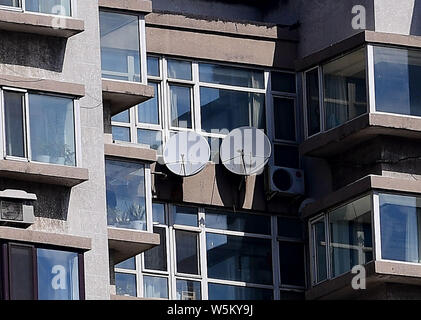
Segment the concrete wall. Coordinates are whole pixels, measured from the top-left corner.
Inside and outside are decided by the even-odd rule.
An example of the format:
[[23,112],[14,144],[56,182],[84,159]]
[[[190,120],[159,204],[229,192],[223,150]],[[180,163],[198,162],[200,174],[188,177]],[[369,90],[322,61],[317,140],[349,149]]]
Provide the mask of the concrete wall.
[[20,188],[37,194],[39,200],[35,206],[36,224],[30,228],[36,230],[82,236],[92,238],[92,250],[85,254],[86,299],[109,299],[109,278],[104,165],[103,123],[102,97],[98,16],[98,0],[78,0],[74,17],[85,20],[85,31],[71,38],[67,41],[56,38],[8,32],[0,32],[0,74],[51,79],[84,84],[86,89],[86,95],[80,101],[81,110],[82,166],[89,169],[89,181],[70,189],[34,183],[23,183],[0,178],[0,188]]

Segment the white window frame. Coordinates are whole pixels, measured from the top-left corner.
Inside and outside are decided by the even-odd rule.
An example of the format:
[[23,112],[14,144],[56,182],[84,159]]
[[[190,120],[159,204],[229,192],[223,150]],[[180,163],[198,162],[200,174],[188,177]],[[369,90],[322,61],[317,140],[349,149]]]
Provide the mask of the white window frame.
[[[32,160],[31,143],[29,111],[29,96],[32,92],[24,89],[12,87],[2,86],[0,88],[0,123],[2,147],[0,149],[0,156],[2,159],[27,162],[37,163],[45,165],[58,166],[68,166],[68,165],[41,162]],[[6,151],[5,116],[4,93],[5,91],[10,92],[15,92],[24,94],[23,108],[24,112],[23,127],[24,125],[24,145],[26,157],[22,157],[8,156]],[[70,167],[82,167],[81,140],[80,111],[80,107],[79,100],[75,97],[70,96],[58,93],[40,92],[33,92],[35,94],[46,96],[59,97],[63,97],[73,101],[73,125],[75,144],[75,166],[69,166]]]

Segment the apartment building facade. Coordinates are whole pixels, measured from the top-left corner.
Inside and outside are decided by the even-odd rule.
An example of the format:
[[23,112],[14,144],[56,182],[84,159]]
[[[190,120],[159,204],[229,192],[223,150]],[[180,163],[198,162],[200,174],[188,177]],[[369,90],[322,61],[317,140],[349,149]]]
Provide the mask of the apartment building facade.
[[[398,299],[420,297],[418,195],[421,191],[418,148],[421,124],[419,116],[421,69],[421,2],[410,0],[397,4],[390,0],[332,1],[287,1],[171,0],[0,0],[0,132],[1,274],[1,299],[170,299],[187,300],[244,299],[271,300],[356,298]],[[230,131],[244,126],[262,129],[271,141],[272,154],[263,174],[245,177],[229,172],[219,160],[219,146]],[[170,172],[163,161],[163,151],[170,138],[182,132],[196,132],[207,139],[212,154],[205,168],[195,176],[183,177]],[[364,266],[366,290],[353,290],[354,266]]]

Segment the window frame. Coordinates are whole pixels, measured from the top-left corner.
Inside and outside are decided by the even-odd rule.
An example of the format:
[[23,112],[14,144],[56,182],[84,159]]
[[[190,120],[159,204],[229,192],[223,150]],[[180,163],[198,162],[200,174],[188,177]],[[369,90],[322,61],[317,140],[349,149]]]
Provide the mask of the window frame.
[[[81,143],[80,107],[79,99],[73,96],[57,93],[44,92],[33,90],[29,90],[6,86],[0,86],[0,132],[1,138],[0,157],[1,159],[18,161],[55,166],[62,166],[79,168],[82,166]],[[29,103],[29,95],[32,94],[46,96],[64,98],[72,100],[73,123],[75,150],[75,165],[71,166],[64,164],[46,163],[32,160],[31,140],[31,131],[30,133],[31,124],[29,110],[30,106]],[[6,126],[5,111],[5,105],[4,92],[9,92],[24,93],[23,106],[23,119],[24,139],[25,157],[8,156],[6,149],[6,134],[5,130]]]
[[24,13],[30,13],[44,15],[58,17],[63,17],[67,18],[70,17],[74,17],[77,10],[77,1],[75,0],[69,0],[69,2],[70,10],[69,15],[62,15],[50,13],[36,12],[26,10],[26,1],[28,0],[18,0],[19,2],[19,6],[14,6],[0,5],[0,10],[4,10],[13,11]]

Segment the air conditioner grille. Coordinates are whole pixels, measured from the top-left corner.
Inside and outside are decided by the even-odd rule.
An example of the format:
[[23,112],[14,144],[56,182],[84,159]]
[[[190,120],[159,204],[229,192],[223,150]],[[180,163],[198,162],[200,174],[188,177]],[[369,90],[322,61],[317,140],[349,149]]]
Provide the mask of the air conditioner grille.
[[285,191],[289,190],[292,186],[293,181],[289,172],[283,169],[278,169],[273,173],[273,177],[272,177],[274,185],[281,191]]
[[18,221],[23,221],[23,208],[22,203],[17,202],[5,201],[0,201],[1,209],[1,219],[3,220]]

